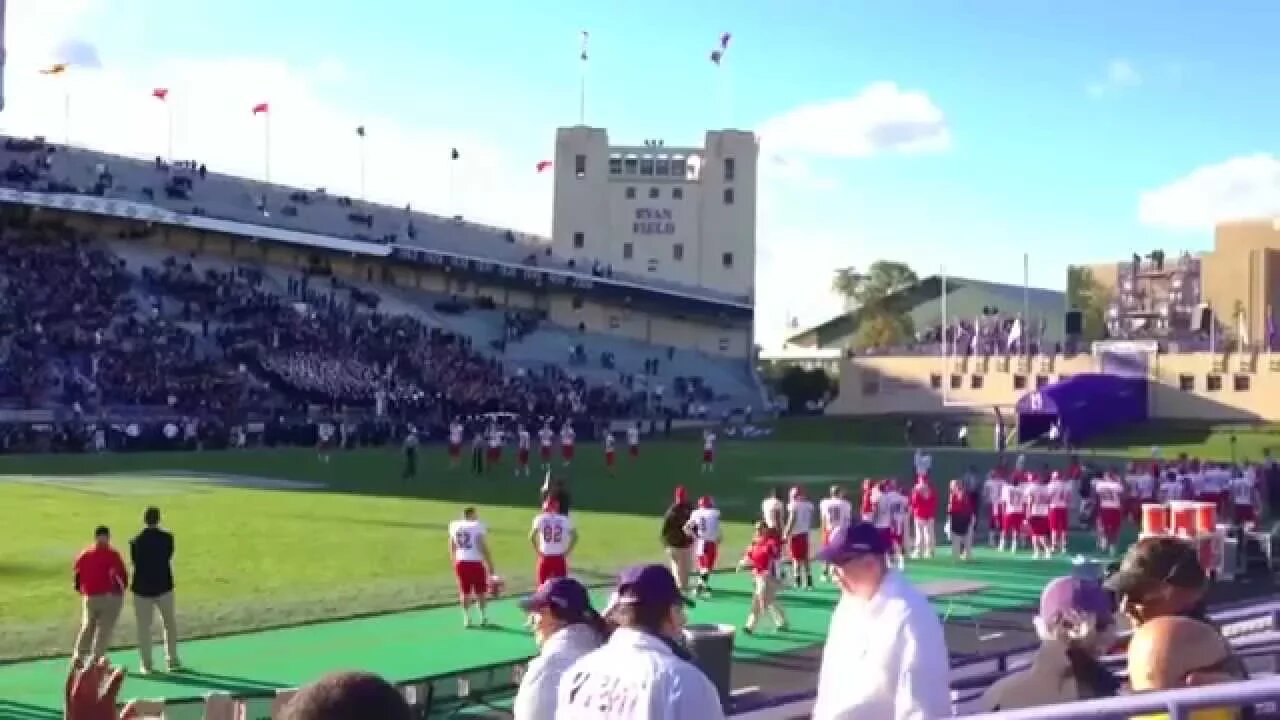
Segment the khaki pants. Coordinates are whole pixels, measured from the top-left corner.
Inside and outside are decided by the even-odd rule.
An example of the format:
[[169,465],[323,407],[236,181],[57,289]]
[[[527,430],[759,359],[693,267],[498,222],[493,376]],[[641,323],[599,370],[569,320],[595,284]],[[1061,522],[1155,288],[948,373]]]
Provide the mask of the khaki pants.
[[110,645],[113,631],[123,606],[123,596],[118,594],[84,596],[83,600],[82,624],[75,643],[74,658],[78,660],[85,660],[104,656]]
[[675,578],[678,586],[683,593],[687,588],[688,579],[692,566],[692,547],[679,548],[669,547],[666,550],[671,567],[671,571]]
[[173,591],[159,596],[149,597],[134,595],[134,605],[138,638],[138,650],[141,668],[152,668],[152,623],[155,610],[160,614],[166,661],[171,666],[178,663],[177,644],[178,634],[176,624],[175,602]]

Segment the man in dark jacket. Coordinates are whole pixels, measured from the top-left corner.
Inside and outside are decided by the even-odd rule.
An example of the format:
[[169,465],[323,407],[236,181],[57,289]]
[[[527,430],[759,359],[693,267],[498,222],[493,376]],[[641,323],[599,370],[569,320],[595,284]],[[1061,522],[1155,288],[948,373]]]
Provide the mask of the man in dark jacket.
[[673,502],[664,515],[661,533],[661,538],[666,550],[672,572],[682,593],[687,591],[688,580],[692,567],[692,539],[685,530],[694,508],[683,485],[676,488]]
[[173,576],[171,563],[174,552],[174,539],[172,534],[160,528],[160,511],[155,507],[148,507],[144,513],[145,528],[130,542],[131,557],[134,568],[132,589],[134,596],[141,675],[153,672],[152,657],[152,620],[156,610],[160,614],[165,647],[166,665],[169,672],[180,670],[181,666],[177,652],[177,634]]

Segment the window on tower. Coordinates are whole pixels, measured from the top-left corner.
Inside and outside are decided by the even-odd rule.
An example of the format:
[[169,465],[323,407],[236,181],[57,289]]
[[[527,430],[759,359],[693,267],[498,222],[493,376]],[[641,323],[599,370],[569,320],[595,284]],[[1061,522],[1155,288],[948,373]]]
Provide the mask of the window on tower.
[[585,245],[585,234],[580,231],[573,233],[573,245],[575,249],[582,249]]
[[623,244],[622,248],[623,252],[623,260],[632,260],[634,251],[633,243],[629,242]]
[[624,160],[624,173],[628,175],[636,175],[638,172],[638,158],[635,156],[627,156]]
[[622,157],[617,155],[612,155],[609,159],[609,171],[610,175],[620,175],[622,172]]
[[656,158],[655,171],[655,175],[663,177],[670,175],[670,167],[671,163],[669,157],[665,155],[660,155]]
[[650,199],[656,199],[660,196],[660,191],[658,187],[650,187],[649,190],[648,195]]
[[633,186],[628,186],[625,190],[625,199],[635,199],[636,195],[636,188]]
[[678,178],[684,178],[687,172],[686,163],[686,159],[682,156],[676,156],[671,158],[671,176]]
[[650,176],[654,174],[654,157],[646,155],[640,158],[640,174],[646,176]]
[[683,198],[683,187],[672,187],[672,198],[678,200]]
[[733,253],[729,252],[722,253],[722,263],[723,267],[727,269],[733,267],[734,258]]
[[575,174],[579,177],[585,176],[587,168],[587,156],[584,154],[577,154],[575,157]]
[[684,247],[682,243],[675,243],[673,246],[673,259],[676,261],[682,261],[684,256]]
[[723,201],[725,205],[730,205],[734,204],[735,197],[733,188],[725,188],[723,192]]
[[734,157],[726,157],[724,160],[724,182],[730,182],[734,181],[736,172],[736,165]]

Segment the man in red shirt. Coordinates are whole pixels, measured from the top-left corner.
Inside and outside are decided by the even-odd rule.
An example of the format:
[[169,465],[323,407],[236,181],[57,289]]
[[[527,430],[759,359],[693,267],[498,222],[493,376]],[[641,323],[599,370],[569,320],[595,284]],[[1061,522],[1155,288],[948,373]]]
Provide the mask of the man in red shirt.
[[912,554],[912,558],[933,557],[936,545],[935,526],[938,503],[938,498],[927,476],[920,474],[910,496],[910,504],[915,530]]
[[108,527],[100,526],[95,529],[95,542],[79,554],[74,565],[74,587],[83,597],[83,609],[82,624],[76,640],[73,657],[74,664],[87,663],[104,656],[110,644],[112,633],[122,608],[124,592],[128,585],[128,574],[121,555],[110,545],[110,533]]

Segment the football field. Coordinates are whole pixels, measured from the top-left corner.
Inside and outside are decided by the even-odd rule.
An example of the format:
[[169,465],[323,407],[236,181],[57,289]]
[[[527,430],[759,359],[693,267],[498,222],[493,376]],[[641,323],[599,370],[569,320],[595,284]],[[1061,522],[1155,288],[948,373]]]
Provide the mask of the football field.
[[[128,697],[194,697],[217,688],[243,692],[297,684],[331,668],[364,667],[400,680],[522,658],[534,650],[512,601],[495,607],[496,630],[463,631],[454,608],[423,609],[452,601],[453,589],[445,529],[465,505],[475,505],[490,529],[492,552],[511,596],[530,589],[534,558],[527,537],[542,475],[515,478],[509,461],[478,478],[465,468],[449,470],[443,450],[431,446],[424,451],[418,480],[401,481],[399,453],[393,450],[342,451],[324,464],[310,451],[292,449],[210,453],[4,457],[0,461],[0,653],[5,660],[66,655],[78,624],[79,602],[71,587],[70,563],[99,523],[111,526],[117,547],[125,550],[146,505],[158,505],[177,540],[176,577],[182,637],[215,638],[185,645],[184,658],[193,671],[182,678],[128,680]],[[603,584],[624,564],[659,559],[658,520],[677,484],[715,497],[726,518],[726,563],[734,562],[765,492],[774,486],[804,485],[815,498],[836,481],[854,490],[864,476],[910,475],[910,450],[867,448],[839,442],[724,441],[719,449],[715,474],[699,473],[700,444],[681,442],[649,442],[634,465],[624,455],[615,475],[607,474],[599,447],[582,445],[569,479],[581,541],[572,561],[574,573],[590,583]],[[1031,606],[1046,579],[1067,569],[1066,560],[1039,562],[982,552],[974,564],[958,568],[945,557],[913,564],[909,574],[919,582],[977,581],[982,591],[936,599],[940,611],[952,618],[979,617],[993,609]],[[740,639],[738,655],[780,653],[821,642],[835,593],[830,587],[791,595],[795,629],[790,635]],[[0,697],[36,713],[54,708],[65,662],[52,660],[0,665]],[[724,577],[725,592],[694,610],[693,621],[741,623],[748,603],[745,578]],[[934,450],[935,477],[945,480],[972,464],[985,471],[993,457],[984,451]],[[127,606],[114,637],[122,648],[135,643],[131,612]],[[1030,462],[1065,466],[1065,456],[1030,456]],[[117,655],[128,668],[137,664],[129,652]],[[347,621],[293,627],[335,618]],[[1081,550],[1089,550],[1088,538],[1077,538]]]

